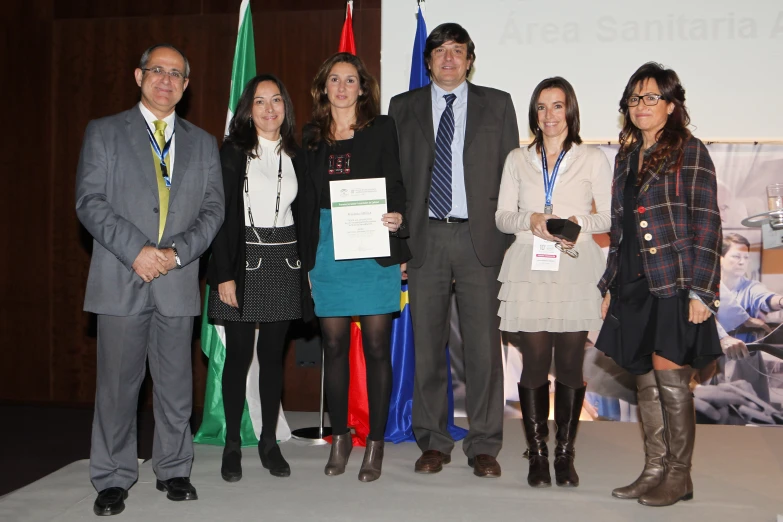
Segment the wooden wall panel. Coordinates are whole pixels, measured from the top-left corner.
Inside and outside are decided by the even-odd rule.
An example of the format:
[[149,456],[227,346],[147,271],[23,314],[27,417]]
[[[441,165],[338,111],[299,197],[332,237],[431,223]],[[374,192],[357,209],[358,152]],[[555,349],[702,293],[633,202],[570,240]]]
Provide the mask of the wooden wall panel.
[[4,7],[0,25],[0,69],[4,78],[0,83],[0,99],[4,100],[3,109],[4,134],[0,144],[0,171],[3,175],[4,190],[0,191],[0,225],[4,244],[0,258],[0,314],[0,396],[14,399],[49,400],[51,336],[50,332],[51,280],[49,243],[51,238],[51,108],[51,0],[32,0],[25,2],[16,2]]
[[201,15],[201,3],[193,0],[136,0],[132,1],[124,0],[56,0],[54,14],[55,19],[120,18],[183,15]]
[[[62,403],[92,403],[94,394],[96,333],[94,317],[82,311],[92,240],[77,220],[74,209],[75,173],[84,130],[89,120],[129,109],[140,97],[132,74],[142,51],[153,43],[167,41],[184,50],[191,62],[193,71],[189,87],[178,109],[182,116],[220,138],[223,134],[237,24],[239,1],[212,0],[163,2],[146,0],[34,0],[6,9],[0,27],[9,37],[0,41],[2,71],[29,71],[21,76],[28,82],[0,82],[4,99],[12,100],[7,113],[20,137],[18,144],[4,140],[0,163],[12,186],[0,196],[0,215],[8,245],[20,245],[19,256],[0,256],[0,330],[3,346],[0,368],[0,400],[51,401]],[[309,84],[323,60],[337,50],[346,4],[341,0],[252,0],[258,72],[274,72],[287,84],[293,99],[299,128],[310,118]],[[380,0],[355,0],[354,28],[358,51],[373,74],[380,75]],[[297,368],[293,347],[286,356],[285,406],[300,409],[317,409],[319,370]],[[202,405],[207,362],[201,353],[196,331],[193,348],[195,405]]]

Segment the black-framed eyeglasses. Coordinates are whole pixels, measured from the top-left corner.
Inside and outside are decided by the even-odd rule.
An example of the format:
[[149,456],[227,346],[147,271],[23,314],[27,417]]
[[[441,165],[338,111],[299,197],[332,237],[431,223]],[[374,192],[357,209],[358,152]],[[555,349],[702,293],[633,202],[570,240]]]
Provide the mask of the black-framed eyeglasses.
[[663,95],[655,94],[648,94],[650,93],[639,96],[633,96],[629,97],[626,101],[629,107],[634,107],[639,105],[640,101],[646,106],[656,106],[661,99],[665,100],[665,97]]
[[156,76],[162,78],[166,75],[168,75],[172,81],[181,81],[185,78],[183,73],[176,70],[167,71],[160,67],[154,67],[152,68],[141,68],[142,71],[149,72]]

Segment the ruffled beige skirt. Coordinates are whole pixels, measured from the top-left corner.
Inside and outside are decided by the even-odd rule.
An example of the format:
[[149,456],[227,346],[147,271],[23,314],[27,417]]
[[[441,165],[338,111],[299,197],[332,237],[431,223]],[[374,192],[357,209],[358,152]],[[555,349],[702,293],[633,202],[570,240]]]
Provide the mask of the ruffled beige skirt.
[[554,332],[599,331],[603,322],[600,315],[601,295],[596,286],[605,269],[605,257],[598,245],[592,240],[578,243],[574,249],[580,254],[576,259],[561,253],[559,271],[531,271],[533,244],[515,242],[506,253],[498,279],[502,284],[499,296],[500,330],[512,332],[520,331],[527,332],[547,331]]

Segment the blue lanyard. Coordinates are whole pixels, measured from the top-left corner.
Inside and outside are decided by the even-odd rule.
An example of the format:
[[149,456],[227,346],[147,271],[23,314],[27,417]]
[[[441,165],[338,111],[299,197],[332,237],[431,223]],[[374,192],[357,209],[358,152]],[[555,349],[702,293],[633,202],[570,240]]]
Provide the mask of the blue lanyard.
[[148,132],[148,138],[155,154],[159,161],[162,175],[164,179],[166,187],[170,189],[171,185],[171,180],[167,170],[166,157],[168,156],[175,132],[175,128],[167,142],[166,142],[162,151],[159,146],[150,127],[145,122],[145,126]]
[[545,196],[545,214],[553,214],[552,198],[553,192],[561,162],[565,155],[565,151],[562,151],[558,157],[551,176],[549,175],[546,151],[542,143],[541,145],[542,163],[542,168]]

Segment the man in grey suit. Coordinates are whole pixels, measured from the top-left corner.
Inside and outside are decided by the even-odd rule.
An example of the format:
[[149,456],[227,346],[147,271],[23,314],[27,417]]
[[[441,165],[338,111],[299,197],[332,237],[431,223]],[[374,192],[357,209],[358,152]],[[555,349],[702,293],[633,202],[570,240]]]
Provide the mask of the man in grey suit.
[[422,453],[414,468],[417,473],[437,473],[449,462],[454,443],[447,429],[447,369],[445,347],[448,339],[450,295],[453,281],[461,324],[466,378],[466,407],[471,428],[462,446],[475,475],[482,477],[498,477],[502,473],[496,458],[502,446],[503,410],[503,375],[498,315],[498,274],[509,238],[497,230],[494,219],[503,165],[509,152],[519,146],[517,119],[509,93],[471,84],[466,80],[475,59],[475,47],[466,30],[457,24],[449,23],[437,26],[427,38],[424,55],[432,85],[395,96],[390,103],[389,113],[397,123],[402,171],[407,193],[409,244],[413,257],[407,264],[415,344],[415,377],[412,418],[413,430]]
[[129,489],[138,479],[136,431],[137,401],[147,358],[154,384],[153,399],[155,430],[152,461],[157,488],[173,500],[196,500],[197,494],[189,479],[193,457],[192,438],[189,424],[192,404],[191,345],[193,318],[200,314],[201,302],[198,282],[199,256],[209,247],[224,218],[224,194],[216,138],[175,115],[174,109],[188,85],[190,69],[185,55],[167,43],[149,48],[143,55],[134,76],[141,89],[141,103],[127,111],[88,123],[78,166],[76,186],[76,210],[80,221],[94,238],[84,309],[98,315],[97,380],[90,463],[91,480],[99,494],[94,505],[95,515],[112,515],[122,512]]

